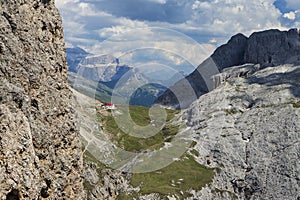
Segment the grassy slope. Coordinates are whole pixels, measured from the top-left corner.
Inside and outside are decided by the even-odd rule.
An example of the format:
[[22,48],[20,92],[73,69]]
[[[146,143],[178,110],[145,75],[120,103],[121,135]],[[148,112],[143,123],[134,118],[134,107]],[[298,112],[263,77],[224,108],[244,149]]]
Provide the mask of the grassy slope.
[[[167,122],[164,128],[160,132],[153,136],[148,138],[140,138],[134,137],[124,133],[118,126],[115,121],[112,115],[106,116],[99,116],[99,120],[104,124],[104,132],[109,135],[116,144],[127,151],[138,152],[148,149],[152,150],[157,149],[163,146],[163,145],[166,140],[170,140],[172,136],[178,132],[179,128],[178,126],[174,126],[169,122],[175,115],[179,111],[167,110]],[[130,114],[133,121],[137,124],[141,126],[147,126],[150,122],[150,118],[148,114],[149,108],[145,107],[137,106],[130,106]],[[122,106],[118,106],[118,109],[123,110]]]
[[[138,196],[153,193],[159,193],[163,199],[167,195],[177,195],[177,197],[182,198],[189,196],[189,189],[199,190],[204,186],[212,181],[214,170],[206,168],[195,161],[191,155],[185,154],[181,159],[160,170],[147,173],[136,173],[131,175],[131,184],[135,187],[140,186],[141,192],[129,194],[122,193],[119,195],[119,199],[131,199]],[[166,141],[171,140],[174,135],[178,132],[179,127],[171,124],[172,119],[179,111],[167,110],[167,121],[166,125],[159,133],[152,137],[145,139],[133,137],[122,132],[118,127],[111,115],[105,116],[98,116],[104,127],[106,134],[109,134],[112,139],[117,145],[126,150],[134,152],[137,152],[148,149],[152,150],[160,148],[164,143]],[[150,118],[148,114],[148,108],[139,106],[130,106],[130,113],[133,120],[138,124],[142,126],[147,126],[150,122]],[[118,106],[118,107],[122,112],[122,107]]]
[[141,188],[140,194],[158,193],[163,196],[176,194],[177,196],[181,198],[189,196],[188,192],[190,189],[199,190],[204,186],[209,183],[210,183],[215,172],[211,169],[206,168],[200,165],[190,156],[184,156],[178,161],[174,162],[168,166],[160,170],[154,172],[146,173],[134,174],[132,175],[131,184],[135,187],[140,186]]

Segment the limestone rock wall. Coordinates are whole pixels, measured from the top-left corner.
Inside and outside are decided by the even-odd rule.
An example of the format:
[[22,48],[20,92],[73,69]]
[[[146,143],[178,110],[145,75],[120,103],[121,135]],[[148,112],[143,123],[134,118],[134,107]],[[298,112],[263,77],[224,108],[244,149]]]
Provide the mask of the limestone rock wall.
[[73,98],[67,83],[67,67],[65,57],[65,48],[61,18],[54,4],[54,0],[14,0],[10,1],[0,1],[0,199],[83,199],[83,190],[81,174],[82,166],[82,160],[81,145],[75,123],[75,113],[72,106]]

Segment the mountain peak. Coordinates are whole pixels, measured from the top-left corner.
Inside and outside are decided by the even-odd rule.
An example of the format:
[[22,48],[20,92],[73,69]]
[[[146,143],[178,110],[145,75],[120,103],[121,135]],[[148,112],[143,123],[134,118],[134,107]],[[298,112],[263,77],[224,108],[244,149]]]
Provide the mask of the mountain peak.
[[258,32],[251,34],[249,38],[240,33],[233,36],[230,39],[227,43],[218,47],[210,57],[198,66],[194,72],[176,83],[162,95],[157,99],[156,103],[177,108],[179,108],[179,104],[174,95],[171,91],[180,91],[185,98],[182,100],[187,102],[181,102],[185,109],[187,107],[195,100],[188,97],[190,96],[184,93],[187,92],[179,88],[186,88],[188,83],[193,88],[197,98],[202,95],[208,92],[208,88],[206,87],[206,83],[202,76],[199,72],[206,67],[211,68],[216,67],[220,73],[225,69],[230,67],[242,65],[249,63],[255,64],[259,64],[262,68],[270,66],[274,66],[284,64],[300,64],[300,37],[298,29],[293,29],[286,31],[282,31],[274,29]]
[[243,58],[247,44],[248,38],[242,34],[240,32],[239,34],[232,36],[230,40],[225,44],[217,48],[211,56],[211,57],[215,63],[219,70],[221,70],[228,67],[241,64],[243,63]]

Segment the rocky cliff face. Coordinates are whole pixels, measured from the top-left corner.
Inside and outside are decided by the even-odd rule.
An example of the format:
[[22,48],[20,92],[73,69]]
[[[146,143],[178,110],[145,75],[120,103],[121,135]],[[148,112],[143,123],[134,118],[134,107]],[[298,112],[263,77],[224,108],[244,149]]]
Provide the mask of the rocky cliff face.
[[[292,63],[300,63],[300,37],[298,29],[292,29],[288,31],[270,30],[254,33],[248,38],[241,34],[237,34],[230,39],[227,44],[221,46],[206,60],[201,64],[198,67],[195,71],[184,79],[179,81],[172,86],[162,95],[156,100],[156,103],[174,108],[186,108],[199,97],[212,89],[210,85],[217,85],[211,79],[210,81],[211,76],[216,74],[229,67],[250,63],[255,64],[260,64],[262,68],[269,66],[277,66],[281,64]],[[187,90],[188,87],[192,87],[193,90]],[[190,98],[191,96],[195,96],[195,98]]]
[[17,1],[0,1],[0,106],[0,195],[0,199],[82,199],[83,191],[81,174],[82,164],[81,146],[75,124],[75,115],[72,106],[72,96],[67,83],[67,69],[64,50],[64,44],[62,26],[60,15],[54,5],[54,0],[32,1],[15,0]]
[[262,32],[254,33],[249,37],[247,46],[245,52],[244,59],[243,63],[256,63],[263,64],[269,66],[276,66],[282,64],[299,62],[300,58],[300,34],[298,29],[292,29],[288,31],[271,30]]
[[300,66],[288,65],[287,64],[263,69],[248,76],[229,79],[214,90],[202,96],[188,108],[183,117],[193,132],[192,139],[198,144],[193,148],[200,153],[195,157],[199,163],[217,169],[213,183],[200,191],[194,193],[194,199],[247,199],[299,199],[300,161],[300,136],[300,84],[299,80],[300,72]]
[[76,68],[76,73],[90,80],[98,82],[98,81],[102,82],[106,82],[115,81],[119,79],[131,69],[129,66],[123,65],[119,65],[119,60],[116,58],[110,55],[102,55],[98,56],[90,56],[86,57],[79,62]]

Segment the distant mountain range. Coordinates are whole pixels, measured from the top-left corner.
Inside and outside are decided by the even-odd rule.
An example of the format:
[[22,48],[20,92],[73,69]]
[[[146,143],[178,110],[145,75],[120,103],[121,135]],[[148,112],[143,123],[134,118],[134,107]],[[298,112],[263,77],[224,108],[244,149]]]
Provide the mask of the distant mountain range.
[[[124,103],[121,99],[127,99],[127,102],[131,104],[145,106],[151,106],[157,98],[160,95],[168,88],[162,85],[166,85],[172,84],[181,78],[183,76],[174,75],[171,79],[160,83],[162,84],[157,83],[157,80],[153,80],[140,72],[138,68],[134,68],[124,64],[120,64],[119,59],[118,59],[111,55],[93,55],[78,47],[74,48],[67,48],[66,52],[67,56],[67,60],[69,67],[69,81],[71,86],[75,89],[87,95],[95,97],[102,101],[111,101],[111,95],[117,96],[120,101],[114,103]],[[131,90],[136,87],[135,91]]]

